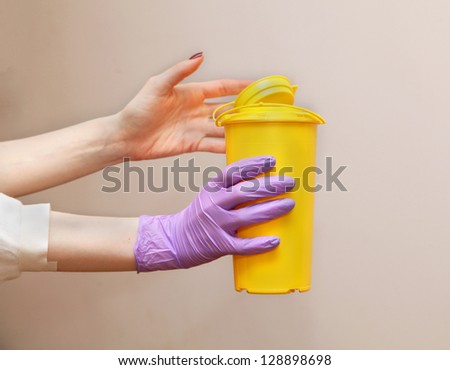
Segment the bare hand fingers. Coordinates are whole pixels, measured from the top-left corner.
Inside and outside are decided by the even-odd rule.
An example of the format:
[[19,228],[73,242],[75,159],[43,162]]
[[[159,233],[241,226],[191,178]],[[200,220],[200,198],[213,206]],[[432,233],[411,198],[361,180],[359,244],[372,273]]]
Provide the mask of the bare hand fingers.
[[221,80],[217,80],[205,82],[197,83],[193,83],[190,85],[201,91],[205,99],[215,98],[239,94],[243,89],[254,81],[248,80],[235,80],[223,79]]
[[203,152],[220,153],[225,153],[225,141],[223,138],[215,137],[205,137],[200,140],[200,141],[197,148],[197,151]]
[[195,59],[184,60],[176,64],[160,74],[151,78],[149,81],[153,82],[149,86],[153,87],[155,82],[159,90],[159,94],[162,95],[166,94],[184,79],[196,71],[200,66],[203,61],[203,56]]

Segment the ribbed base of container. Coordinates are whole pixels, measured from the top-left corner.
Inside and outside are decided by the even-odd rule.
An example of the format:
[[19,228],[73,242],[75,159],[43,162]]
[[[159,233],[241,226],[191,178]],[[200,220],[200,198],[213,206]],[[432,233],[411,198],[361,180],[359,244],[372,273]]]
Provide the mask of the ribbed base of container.
[[235,287],[236,291],[240,292],[244,291],[250,294],[282,294],[297,293],[295,292],[301,293],[308,292],[306,291],[310,290],[310,286],[306,287],[297,288],[293,288],[267,289],[261,289],[241,288]]

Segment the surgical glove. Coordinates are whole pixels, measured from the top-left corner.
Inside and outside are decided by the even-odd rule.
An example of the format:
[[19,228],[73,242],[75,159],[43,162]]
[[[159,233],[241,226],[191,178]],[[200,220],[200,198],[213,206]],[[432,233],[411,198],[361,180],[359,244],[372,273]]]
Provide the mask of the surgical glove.
[[187,268],[206,263],[228,254],[251,254],[267,251],[277,246],[281,241],[275,236],[264,236],[252,238],[237,238],[236,233],[238,228],[265,221],[278,217],[290,211],[295,205],[294,200],[287,198],[268,200],[236,208],[244,203],[282,194],[294,187],[294,180],[289,177],[267,176],[255,177],[271,169],[275,164],[275,158],[268,156],[259,156],[242,160],[228,166],[204,186],[195,200],[184,210],[174,215],[142,216],[139,219],[138,235],[134,251],[138,272]]

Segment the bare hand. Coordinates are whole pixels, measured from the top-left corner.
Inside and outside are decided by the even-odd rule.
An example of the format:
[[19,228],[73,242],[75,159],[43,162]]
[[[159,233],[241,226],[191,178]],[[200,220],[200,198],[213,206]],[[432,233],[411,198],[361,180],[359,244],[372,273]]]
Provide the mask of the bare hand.
[[203,61],[203,55],[195,59],[182,61],[164,72],[149,79],[145,85],[120,114],[120,126],[121,138],[124,143],[126,155],[132,160],[153,159],[197,151],[203,151],[221,153],[225,152],[224,133],[223,128],[216,127],[211,120],[212,111],[220,104],[212,103],[206,103],[205,99],[215,98],[237,94],[252,81],[226,80],[220,80],[197,83],[178,84],[184,79],[197,70]]

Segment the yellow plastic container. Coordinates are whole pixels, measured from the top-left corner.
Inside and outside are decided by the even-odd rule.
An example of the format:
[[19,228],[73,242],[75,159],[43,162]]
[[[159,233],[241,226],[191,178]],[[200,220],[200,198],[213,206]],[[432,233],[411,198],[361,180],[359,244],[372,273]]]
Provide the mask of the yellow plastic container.
[[238,236],[245,238],[267,235],[278,236],[281,241],[279,246],[273,250],[260,254],[246,256],[238,255],[233,256],[234,266],[235,287],[237,291],[245,290],[249,293],[274,294],[278,293],[303,292],[310,289],[311,277],[314,194],[314,171],[310,171],[315,164],[316,138],[317,124],[323,124],[324,120],[318,115],[308,110],[293,105],[296,86],[292,86],[287,78],[282,76],[270,76],[255,82],[242,91],[233,103],[224,104],[214,112],[213,118],[218,126],[224,126],[225,130],[227,164],[232,163],[241,159],[259,155],[272,155],[277,159],[276,167],[270,175],[282,173],[295,178],[298,185],[290,192],[279,197],[290,197],[296,201],[296,206],[290,213],[277,219],[243,228],[238,231]]

